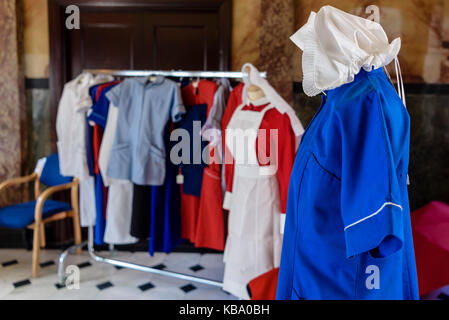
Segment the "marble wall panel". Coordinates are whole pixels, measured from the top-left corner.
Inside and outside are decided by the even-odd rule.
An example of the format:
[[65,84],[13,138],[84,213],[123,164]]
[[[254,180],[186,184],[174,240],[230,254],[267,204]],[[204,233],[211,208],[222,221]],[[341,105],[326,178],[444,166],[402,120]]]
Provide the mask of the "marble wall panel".
[[409,189],[411,207],[415,209],[423,206],[433,200],[438,200],[449,203],[449,108],[448,103],[449,99],[449,95],[427,95],[407,94],[407,105],[411,118],[411,135],[410,166],[409,170],[411,182]]
[[48,156],[52,153],[51,138],[51,118],[50,97],[50,93],[49,89],[27,89],[26,92],[27,127],[28,141],[27,150],[28,148],[27,157],[27,167],[32,168],[34,167],[38,159]]
[[233,13],[232,36],[232,46],[231,60],[232,70],[239,71],[244,63],[249,62],[257,66],[260,62],[260,45],[262,13],[261,9],[262,5],[262,0],[233,0]]
[[24,56],[25,60],[25,70],[27,78],[48,78],[49,64],[49,37],[48,14],[48,0],[18,0],[22,3],[24,10],[24,48],[25,52]]
[[[340,9],[367,18],[366,7],[370,5],[377,5],[380,10],[380,21],[391,41],[397,37],[401,37],[402,47],[400,54],[400,60],[405,82],[449,83],[448,69],[449,61],[449,0],[414,0],[402,1],[380,0],[304,0],[295,0],[296,29],[300,27],[306,22],[311,11],[317,11],[324,5],[331,5]],[[295,53],[295,77],[296,81],[301,81],[301,53],[298,49]]]
[[262,7],[261,35],[260,44],[260,63],[259,68],[268,72],[269,81],[271,84],[284,99],[290,103],[292,102],[292,89],[293,73],[292,75],[294,44],[288,39],[294,31],[294,4],[293,0],[262,0]]
[[269,77],[269,81],[286,100],[292,102],[292,76],[293,78],[292,66],[293,46],[289,39],[290,36],[294,30],[294,0],[233,0],[233,7],[232,57],[232,66],[233,70],[240,70],[244,63],[249,62],[253,64],[261,71],[267,71]]
[[[0,2],[0,118],[0,182],[16,176],[20,176],[22,172],[23,149],[22,142],[26,140],[23,136],[22,126],[24,122],[23,89],[23,78],[19,59],[21,42],[18,33],[21,27],[17,25],[16,4],[14,0],[4,0]],[[22,194],[16,190],[11,189],[0,194],[0,205],[21,199]]]

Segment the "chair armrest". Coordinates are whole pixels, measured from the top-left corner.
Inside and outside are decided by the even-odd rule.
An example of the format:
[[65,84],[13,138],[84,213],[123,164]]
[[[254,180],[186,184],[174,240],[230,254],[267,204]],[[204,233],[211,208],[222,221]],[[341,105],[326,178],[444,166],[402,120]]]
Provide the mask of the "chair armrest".
[[33,181],[36,181],[39,177],[37,173],[33,173],[33,174],[27,176],[14,178],[7,180],[0,184],[0,192],[1,192],[5,189],[11,186],[18,185],[26,183]]
[[75,179],[75,180],[69,183],[52,187],[47,188],[46,190],[41,193],[37,199],[37,201],[35,209],[35,221],[37,222],[41,221],[42,217],[42,211],[44,204],[44,203],[49,197],[55,193],[60,192],[58,191],[68,190],[78,186],[78,180]]
[[38,203],[46,201],[50,196],[57,192],[70,189],[77,185],[77,181],[73,181],[69,183],[56,186],[47,188],[46,190],[41,193],[37,200]]

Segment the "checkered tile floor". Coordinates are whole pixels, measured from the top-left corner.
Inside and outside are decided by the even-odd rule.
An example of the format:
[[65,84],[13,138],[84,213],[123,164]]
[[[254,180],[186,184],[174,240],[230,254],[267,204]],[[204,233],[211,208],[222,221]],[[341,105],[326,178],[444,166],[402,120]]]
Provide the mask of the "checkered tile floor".
[[[44,250],[41,254],[41,266],[40,275],[37,279],[31,278],[31,251],[23,250],[9,250],[0,249],[0,299],[98,299],[127,299],[131,300],[146,299],[162,300],[166,299],[183,300],[232,300],[236,298],[218,288],[186,281],[93,262],[85,251],[80,255],[70,255],[67,259],[66,265],[76,265],[80,271],[80,282],[79,289],[72,289],[58,284],[57,271],[57,263],[60,251],[56,250]],[[178,253],[166,254],[156,254],[153,258],[144,252],[131,253],[125,252],[114,252],[114,258],[133,262],[139,264],[153,266],[159,269],[168,270],[197,276],[218,281],[222,280],[224,267],[221,254]],[[101,252],[102,255],[107,256],[109,252]]]
[[[0,300],[11,299],[52,299],[56,300],[75,299],[86,299],[155,300],[235,300],[236,298],[218,288],[166,277],[93,262],[85,251],[80,255],[70,255],[67,259],[66,266],[74,265],[80,269],[80,282],[79,289],[71,289],[58,284],[57,271],[57,263],[60,251],[56,250],[43,250],[41,254],[41,266],[40,275],[37,279],[31,278],[31,251],[23,250],[10,250],[0,249]],[[221,281],[224,267],[221,254],[177,253],[167,254],[156,254],[153,258],[144,252],[133,253],[123,252],[115,252],[114,258],[124,260],[165,270],[169,270],[215,280]],[[449,300],[449,286],[428,294],[421,298],[427,300]],[[101,252],[105,256],[109,253]]]

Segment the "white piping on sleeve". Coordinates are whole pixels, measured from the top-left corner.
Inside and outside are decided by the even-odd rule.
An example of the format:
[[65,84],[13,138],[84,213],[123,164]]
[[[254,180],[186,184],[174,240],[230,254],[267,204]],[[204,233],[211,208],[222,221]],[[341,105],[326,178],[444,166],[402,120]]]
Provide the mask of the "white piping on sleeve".
[[350,228],[362,222],[375,216],[381,212],[385,207],[389,205],[398,207],[403,211],[402,205],[401,207],[400,205],[390,202],[385,202],[381,207],[381,208],[374,213],[353,223],[345,227],[344,230],[345,231],[349,228]]

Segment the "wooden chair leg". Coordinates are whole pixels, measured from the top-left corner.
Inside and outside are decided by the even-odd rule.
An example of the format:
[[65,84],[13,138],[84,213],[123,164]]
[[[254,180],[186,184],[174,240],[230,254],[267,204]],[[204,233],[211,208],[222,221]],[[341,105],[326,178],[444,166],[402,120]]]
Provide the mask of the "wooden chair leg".
[[41,225],[42,224],[36,225],[36,223],[33,232],[33,242],[32,263],[32,276],[34,277],[38,277],[39,269],[39,263],[40,249],[41,239],[40,235]]
[[45,225],[46,224],[42,223],[40,225],[40,246],[41,248],[45,248],[46,246],[46,242],[45,229]]
[[[73,216],[72,214],[74,233],[74,243],[76,244],[80,244],[82,240],[80,223],[79,210],[79,197],[78,192],[79,188],[78,185],[78,181],[74,181],[76,183],[74,187],[72,187],[71,193]],[[77,254],[81,254],[81,248],[78,248],[76,251]]]

